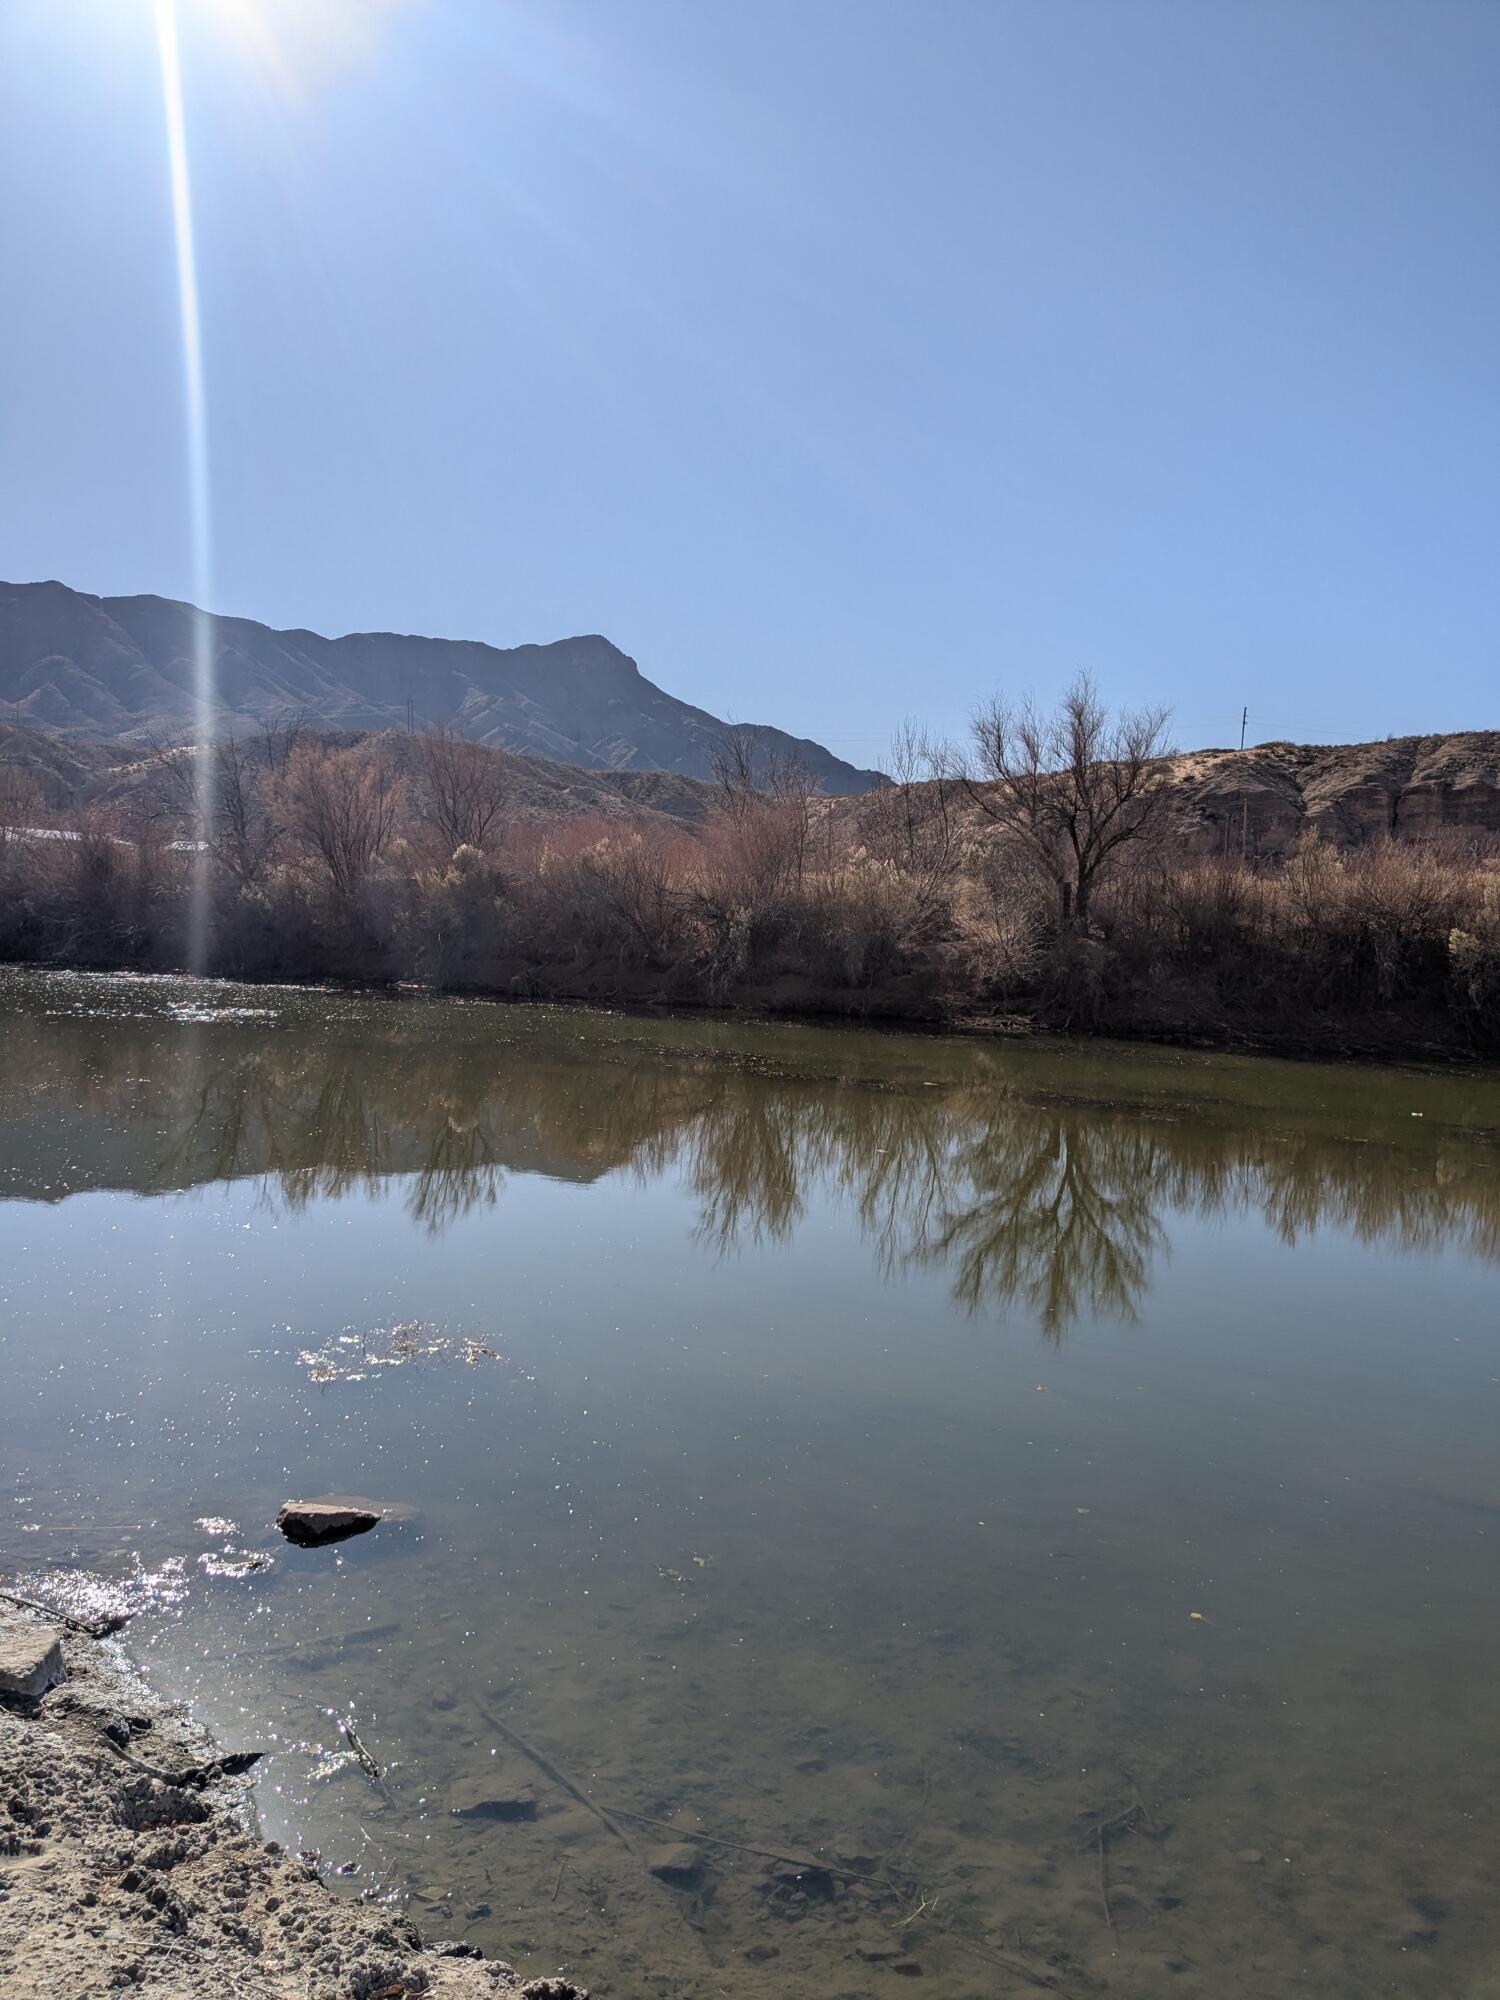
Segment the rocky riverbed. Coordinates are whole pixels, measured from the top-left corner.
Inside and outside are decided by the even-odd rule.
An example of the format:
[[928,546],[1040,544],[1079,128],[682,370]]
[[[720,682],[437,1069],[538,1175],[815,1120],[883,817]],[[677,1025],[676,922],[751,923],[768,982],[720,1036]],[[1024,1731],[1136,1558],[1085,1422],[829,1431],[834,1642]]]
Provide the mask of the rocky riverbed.
[[562,1978],[524,1982],[508,1965],[472,1956],[472,1947],[425,1942],[402,1914],[331,1893],[313,1863],[258,1838],[249,1790],[229,1756],[181,1709],[163,1702],[135,1672],[118,1640],[99,1639],[25,1608],[0,1605],[0,1993],[36,2000],[78,2000],[142,1990],[162,2000],[403,2000],[585,1999],[581,1990]]

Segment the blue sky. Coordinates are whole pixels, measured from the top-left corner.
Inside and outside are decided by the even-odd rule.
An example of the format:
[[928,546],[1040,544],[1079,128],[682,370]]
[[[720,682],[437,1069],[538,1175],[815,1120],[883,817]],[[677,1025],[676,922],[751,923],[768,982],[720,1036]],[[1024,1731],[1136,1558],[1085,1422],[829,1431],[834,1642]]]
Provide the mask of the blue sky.
[[[1180,744],[1232,742],[1248,701],[1251,739],[1335,740],[1500,723],[1500,5],[1476,0],[570,0],[178,0],[202,295],[217,609],[328,631],[385,627],[511,642],[602,630],[669,690],[739,719],[773,720],[871,763],[905,714],[953,732],[997,684],[1049,694],[1086,666],[1113,700],[1170,702]],[[187,461],[166,147],[151,0],[8,0],[0,16],[0,576],[58,576],[86,590],[192,594]]]

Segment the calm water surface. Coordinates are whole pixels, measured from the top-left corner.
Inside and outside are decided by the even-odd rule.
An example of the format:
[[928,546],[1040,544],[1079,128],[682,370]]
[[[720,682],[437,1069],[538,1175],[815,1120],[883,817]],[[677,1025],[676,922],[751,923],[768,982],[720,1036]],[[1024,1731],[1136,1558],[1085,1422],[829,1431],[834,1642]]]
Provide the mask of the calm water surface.
[[[598,1996],[884,1995],[924,1989],[941,1995],[1499,1995],[1496,1658],[1500,1651],[1500,1081],[1092,1047],[997,1045],[125,980],[9,975],[0,979],[0,1558],[7,1575],[138,1604],[133,1650],[235,1747],[268,1747],[257,1793],[266,1833],[317,1851],[350,1891],[405,1896],[428,1934],[466,1936],[537,1974],[565,1965]],[[399,1504],[403,1517],[333,1551],[296,1551],[270,1525],[287,1495],[338,1490]],[[688,1831],[713,1837],[689,1886],[653,1877],[654,1850]],[[532,1785],[535,1817],[500,1821],[452,1809]],[[339,1726],[349,1716],[384,1770],[378,1787],[348,1756]]]

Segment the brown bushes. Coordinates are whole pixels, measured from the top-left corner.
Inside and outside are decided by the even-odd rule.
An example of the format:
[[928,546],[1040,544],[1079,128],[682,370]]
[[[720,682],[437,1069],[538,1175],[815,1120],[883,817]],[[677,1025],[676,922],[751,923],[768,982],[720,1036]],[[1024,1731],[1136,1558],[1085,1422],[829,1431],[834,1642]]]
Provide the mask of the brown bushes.
[[1474,1041],[1485,1048],[1500,1050],[1500,876],[1489,876],[1481,883],[1465,925],[1455,925],[1447,939],[1450,996],[1453,1008]]
[[[1298,1045],[1500,1051],[1500,869],[1476,856],[1390,842],[1347,855],[1311,843],[1280,869],[1180,860],[1144,841],[1094,886],[1091,921],[1062,920],[1054,874],[1021,844],[971,824],[962,842],[944,790],[914,784],[847,810],[797,791],[728,787],[720,810],[695,834],[657,823],[573,819],[539,826],[508,824],[497,801],[460,797],[467,759],[450,743],[400,781],[364,746],[302,740],[280,757],[227,772],[209,845],[194,851],[141,824],[0,827],[0,957],[160,970],[185,964],[192,872],[207,868],[212,892],[208,970],[244,977],[403,979],[480,992],[801,1009],[942,1022],[996,1010],[1029,1014],[1044,1025]],[[480,837],[448,847],[446,834],[461,823]]]
[[1308,843],[1280,870],[1259,871],[1231,862],[1164,871],[1160,877],[1162,906],[1170,915],[1165,957],[1184,968],[1213,968],[1223,979],[1250,982],[1271,978],[1304,1006],[1372,1009],[1433,1000],[1453,972],[1455,934],[1481,938],[1500,878],[1421,846],[1382,843],[1346,856],[1316,842]]

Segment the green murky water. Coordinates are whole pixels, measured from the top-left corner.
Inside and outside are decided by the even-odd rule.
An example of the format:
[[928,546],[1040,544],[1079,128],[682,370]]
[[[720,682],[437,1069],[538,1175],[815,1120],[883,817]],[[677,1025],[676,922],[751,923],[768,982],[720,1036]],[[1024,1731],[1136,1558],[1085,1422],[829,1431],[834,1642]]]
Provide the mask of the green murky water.
[[[141,1607],[132,1643],[159,1684],[190,1699],[232,1747],[269,1747],[257,1794],[267,1833],[318,1850],[351,1891],[407,1895],[428,1934],[466,1936],[538,1973],[565,1966],[599,1995],[945,1995],[1495,1995],[1500,1503],[1500,1079],[1306,1067],[1117,1048],[998,1045],[122,980],[6,975],[0,982],[0,1557],[8,1574],[115,1591]],[[270,1527],[285,1496],[367,1493],[409,1514],[335,1550],[297,1551]],[[653,1876],[657,1847],[703,1834],[687,1881]],[[346,1716],[383,1767],[379,1786],[345,1754]]]

